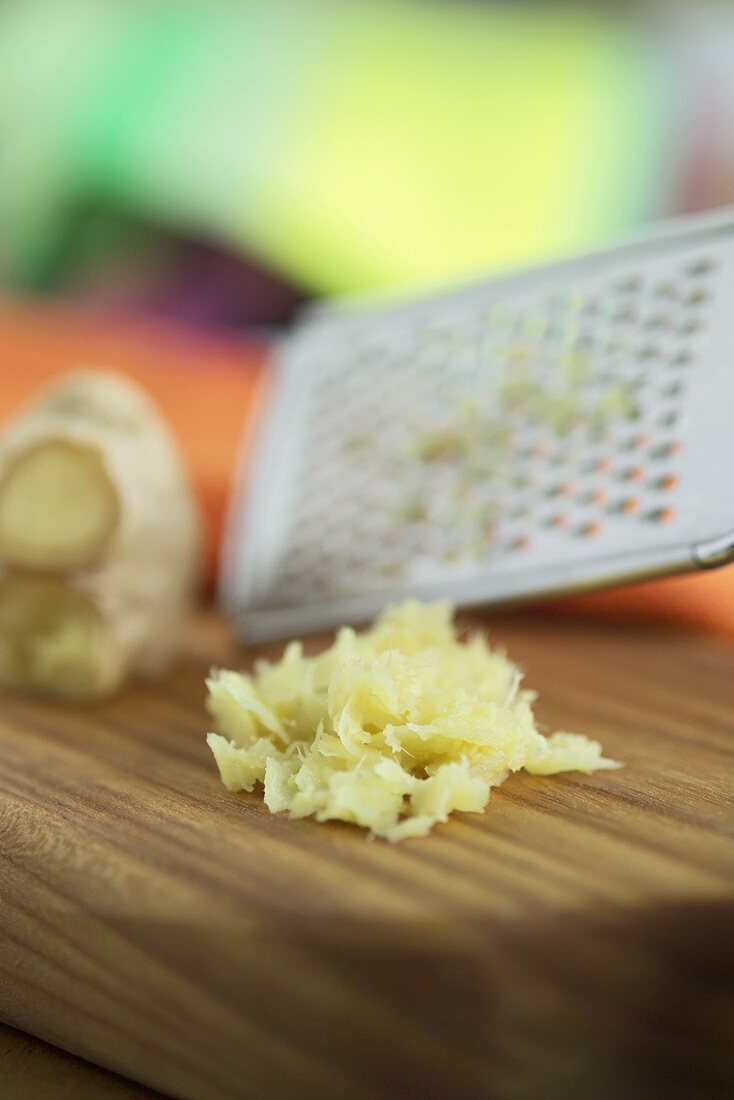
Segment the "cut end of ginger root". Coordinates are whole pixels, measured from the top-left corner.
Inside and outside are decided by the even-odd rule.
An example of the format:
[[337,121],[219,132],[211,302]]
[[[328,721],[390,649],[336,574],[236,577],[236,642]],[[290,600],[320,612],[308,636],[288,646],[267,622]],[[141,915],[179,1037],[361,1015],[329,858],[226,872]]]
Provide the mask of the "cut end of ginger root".
[[54,570],[90,564],[103,556],[120,516],[119,497],[98,449],[87,444],[67,439],[48,439],[21,451],[9,464],[0,483],[0,557],[8,566]]
[[369,630],[359,634],[347,626],[340,630],[333,645],[317,656],[305,656],[300,642],[290,642],[279,662],[257,661],[252,675],[224,670],[214,671],[208,681],[208,709],[219,731],[206,737],[228,791],[251,791],[261,783],[269,811],[355,823],[392,842],[424,835],[455,811],[483,812],[492,789],[520,768],[537,776],[566,771],[590,772],[622,766],[604,757],[599,743],[577,734],[559,732],[546,737],[539,731],[531,708],[536,694],[522,687],[520,670],[501,652],[493,651],[479,632],[462,641],[456,634],[451,604],[407,602],[386,609]]
[[163,421],[142,390],[121,375],[103,371],[79,371],[67,375],[17,417],[0,440],[0,687],[81,702],[110,693],[130,677],[154,675],[166,667],[173,655],[197,578],[199,559],[198,517],[176,451]]

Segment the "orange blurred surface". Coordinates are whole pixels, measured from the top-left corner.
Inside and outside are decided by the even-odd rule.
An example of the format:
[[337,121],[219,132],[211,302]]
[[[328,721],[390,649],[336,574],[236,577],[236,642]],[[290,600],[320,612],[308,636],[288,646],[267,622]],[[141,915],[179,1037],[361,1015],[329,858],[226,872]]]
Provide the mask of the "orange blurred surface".
[[636,584],[556,601],[553,609],[565,613],[590,613],[615,619],[648,623],[675,624],[694,629],[703,629],[710,633],[734,642],[734,564],[726,567]]
[[[206,521],[208,577],[213,580],[227,500],[247,418],[254,412],[256,394],[264,377],[268,348],[263,340],[207,334],[164,323],[91,314],[66,306],[32,305],[0,300],[0,424],[32,396],[35,389],[60,373],[79,366],[107,367],[122,371],[145,387],[166,417],[180,445]],[[703,629],[734,641],[734,566],[706,573],[667,579],[556,601],[551,606],[553,613],[589,613],[646,622],[673,623]]]

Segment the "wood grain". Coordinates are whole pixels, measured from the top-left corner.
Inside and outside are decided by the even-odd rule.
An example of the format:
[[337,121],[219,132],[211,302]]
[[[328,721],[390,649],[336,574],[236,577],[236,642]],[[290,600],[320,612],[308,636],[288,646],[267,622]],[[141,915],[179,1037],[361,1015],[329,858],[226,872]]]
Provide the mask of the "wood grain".
[[142,1087],[15,1029],[0,1025],[0,1084],[4,1100],[80,1100],[161,1100],[162,1094]]
[[94,1062],[179,1098],[234,1098],[528,1098],[721,1096],[734,1089],[734,836],[734,650],[695,636],[524,615],[485,620],[491,635],[526,669],[528,683],[540,691],[539,717],[550,725],[595,735],[627,766],[620,772],[541,778],[516,775],[494,794],[486,815],[460,815],[425,839],[390,847],[350,827],[271,817],[257,795],[231,795],[222,788],[204,742],[203,675],[211,662],[244,663],[212,614],[196,622],[182,669],[160,686],[136,689],[97,709],[81,711],[7,697],[0,705],[0,1019]]

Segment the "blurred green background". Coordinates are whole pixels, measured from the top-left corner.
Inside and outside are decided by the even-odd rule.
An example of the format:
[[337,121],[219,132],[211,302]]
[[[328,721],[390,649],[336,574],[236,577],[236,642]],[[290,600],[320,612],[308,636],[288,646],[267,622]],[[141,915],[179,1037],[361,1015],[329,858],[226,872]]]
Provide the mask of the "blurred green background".
[[6,0],[0,4],[0,294],[61,296],[106,309],[138,310],[211,326],[271,325],[286,321],[303,298],[365,291],[387,293],[444,283],[585,249],[657,217],[734,200],[734,4],[586,4],[452,0],[272,0],[178,2],[123,0]]

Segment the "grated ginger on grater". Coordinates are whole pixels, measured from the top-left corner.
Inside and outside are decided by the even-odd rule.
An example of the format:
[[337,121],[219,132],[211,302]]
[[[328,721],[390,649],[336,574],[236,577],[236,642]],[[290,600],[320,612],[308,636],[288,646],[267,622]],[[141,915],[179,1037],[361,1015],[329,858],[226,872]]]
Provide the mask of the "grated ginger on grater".
[[319,821],[334,819],[355,823],[392,842],[425,835],[454,810],[481,812],[487,806],[490,790],[520,768],[538,776],[573,770],[587,772],[621,766],[602,756],[601,744],[578,734],[559,732],[547,738],[539,731],[531,708],[536,694],[521,687],[521,671],[501,652],[491,650],[480,633],[463,642],[457,637],[450,604],[409,601],[389,608],[362,634],[344,626],[329,649],[314,657],[304,656],[301,642],[290,642],[280,662],[257,661],[253,675],[221,670],[210,676],[208,708],[220,731],[207,736],[224,784],[231,791],[250,790],[263,783],[265,803],[272,813],[287,811],[291,817],[315,816]]

